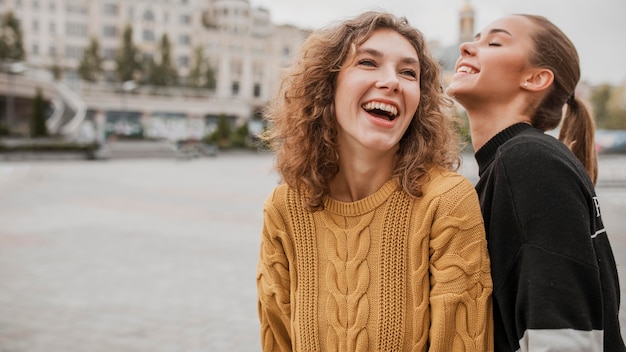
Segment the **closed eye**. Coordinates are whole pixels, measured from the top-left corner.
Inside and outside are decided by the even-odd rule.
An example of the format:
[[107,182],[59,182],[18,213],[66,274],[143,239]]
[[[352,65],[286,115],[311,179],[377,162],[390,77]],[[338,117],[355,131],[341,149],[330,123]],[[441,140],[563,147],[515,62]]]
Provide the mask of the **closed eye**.
[[490,43],[487,45],[492,46],[500,47],[501,45],[500,43],[496,42],[488,42]]

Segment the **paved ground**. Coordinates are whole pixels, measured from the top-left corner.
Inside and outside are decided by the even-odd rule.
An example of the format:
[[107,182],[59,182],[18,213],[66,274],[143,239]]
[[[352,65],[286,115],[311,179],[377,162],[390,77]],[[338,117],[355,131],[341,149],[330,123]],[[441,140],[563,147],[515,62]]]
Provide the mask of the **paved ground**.
[[[143,160],[0,162],[0,352],[85,352],[259,351],[255,275],[263,201],[275,184],[276,176],[271,170],[271,155],[223,154],[217,157],[183,161],[171,159],[147,159]],[[610,202],[607,225],[615,238],[616,255],[622,267],[626,267],[625,187],[600,188]],[[617,157],[607,169],[626,180],[626,159]],[[463,170],[471,175],[475,167],[469,158]],[[609,183],[608,170],[602,182]]]

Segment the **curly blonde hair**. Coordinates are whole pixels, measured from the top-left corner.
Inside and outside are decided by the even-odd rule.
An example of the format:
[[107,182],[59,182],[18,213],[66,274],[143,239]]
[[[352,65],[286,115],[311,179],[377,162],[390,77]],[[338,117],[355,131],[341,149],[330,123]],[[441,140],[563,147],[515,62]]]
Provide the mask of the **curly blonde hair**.
[[400,141],[398,160],[392,173],[406,192],[415,197],[422,196],[422,186],[427,180],[427,170],[435,165],[450,170],[456,170],[460,163],[460,143],[456,128],[457,119],[452,116],[452,101],[444,95],[438,62],[430,53],[422,33],[411,26],[404,17],[397,17],[389,13],[369,11],[351,19],[313,32],[304,42],[297,59],[285,72],[278,92],[267,107],[265,114],[269,127],[263,138],[275,153],[275,166],[284,182],[291,187],[304,190],[308,196],[307,207],[312,211],[322,209],[324,199],[329,193],[329,185],[338,172],[337,123],[334,111],[334,99],[338,74],[345,60],[378,29],[392,29],[407,39],[417,51],[420,66],[421,98],[416,112],[406,132]]

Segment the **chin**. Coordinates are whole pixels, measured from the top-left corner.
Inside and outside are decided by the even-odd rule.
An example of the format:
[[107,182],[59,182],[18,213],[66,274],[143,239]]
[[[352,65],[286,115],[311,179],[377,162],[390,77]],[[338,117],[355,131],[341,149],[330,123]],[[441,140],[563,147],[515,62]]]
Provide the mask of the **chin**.
[[451,85],[446,88],[445,93],[449,96],[454,99],[456,99],[457,96],[459,92],[458,93],[458,89],[452,85]]

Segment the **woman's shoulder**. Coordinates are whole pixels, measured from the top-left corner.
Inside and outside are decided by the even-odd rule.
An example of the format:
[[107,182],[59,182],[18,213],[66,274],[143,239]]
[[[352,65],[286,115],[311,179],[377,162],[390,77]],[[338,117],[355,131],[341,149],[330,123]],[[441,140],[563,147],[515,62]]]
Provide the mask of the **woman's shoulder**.
[[575,157],[566,145],[553,136],[539,131],[530,130],[528,133],[523,133],[509,140],[500,147],[497,152],[495,158],[498,162],[507,165],[508,168],[517,167],[524,169],[533,165],[536,167],[545,164],[555,165],[555,163],[570,164],[574,162]]
[[473,184],[464,176],[456,171],[452,171],[439,167],[434,167],[429,170],[429,182],[425,185],[424,190],[425,195],[430,194],[434,196],[439,196],[452,191],[462,193],[475,192]]
[[564,185],[568,183],[577,183],[587,175],[581,163],[566,145],[553,136],[545,133],[538,132],[518,136],[505,143],[498,151],[494,160],[498,168],[504,170],[510,182],[523,181],[523,185],[538,184],[548,187]]
[[266,210],[270,208],[280,209],[284,207],[286,203],[288,198],[288,193],[290,192],[290,188],[286,183],[281,183],[276,186],[267,196],[264,203],[264,207]]
[[516,157],[522,157],[526,156],[531,157],[535,157],[539,155],[553,156],[565,153],[569,153],[569,149],[553,135],[534,129],[530,129],[510,139],[499,148],[498,154],[507,156],[512,155],[516,155]]

